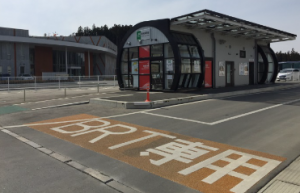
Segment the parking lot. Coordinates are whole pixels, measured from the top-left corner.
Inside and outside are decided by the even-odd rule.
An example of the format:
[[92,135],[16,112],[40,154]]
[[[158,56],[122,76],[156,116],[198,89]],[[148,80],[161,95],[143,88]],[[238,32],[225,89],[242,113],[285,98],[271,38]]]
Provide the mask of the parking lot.
[[[110,185],[113,180],[137,192],[240,192],[256,192],[300,155],[299,131],[298,127],[300,123],[299,119],[300,91],[298,87],[292,89],[218,99],[212,99],[154,109],[141,110],[114,108],[85,103],[78,103],[92,97],[127,97],[133,93],[117,90],[101,91],[90,96],[57,100],[27,102],[13,105],[27,110],[11,113],[3,113],[0,118],[0,123],[3,128],[19,135],[55,152],[65,156],[87,167],[92,168],[113,179],[102,187],[102,191],[110,191],[106,188],[116,189],[116,186]],[[11,183],[7,183],[6,190],[17,190]],[[1,148],[8,146],[12,141],[2,141]],[[24,167],[21,163],[15,169],[17,175],[20,168]],[[2,153],[2,160],[12,159]],[[58,185],[52,187],[54,192],[60,190]],[[45,183],[46,179],[41,177],[38,183]],[[77,105],[60,105],[77,102]],[[35,182],[23,179],[34,186]],[[62,179],[66,184],[70,183],[67,179]],[[0,174],[0,181],[6,179]],[[29,174],[33,179],[34,172]],[[6,172],[4,167],[0,173]]]

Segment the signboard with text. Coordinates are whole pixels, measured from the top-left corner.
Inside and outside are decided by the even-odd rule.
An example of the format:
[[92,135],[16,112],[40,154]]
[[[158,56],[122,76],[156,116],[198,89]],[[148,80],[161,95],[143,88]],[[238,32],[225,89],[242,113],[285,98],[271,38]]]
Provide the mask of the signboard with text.
[[145,28],[147,29],[144,29],[137,31],[137,39],[138,41],[143,40],[147,40],[151,39],[150,36],[150,28]]
[[150,74],[150,61],[148,60],[144,60],[146,61],[139,61],[139,73],[142,74]]

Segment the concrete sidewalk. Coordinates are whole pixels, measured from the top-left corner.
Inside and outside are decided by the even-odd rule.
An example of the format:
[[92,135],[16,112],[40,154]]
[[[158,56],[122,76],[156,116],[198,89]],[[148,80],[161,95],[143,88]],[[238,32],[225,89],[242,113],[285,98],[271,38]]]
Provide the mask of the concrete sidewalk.
[[261,189],[258,193],[299,193],[300,191],[300,157],[299,157],[285,169],[269,182],[266,186]]
[[173,105],[210,99],[223,98],[228,97],[237,96],[267,92],[279,90],[289,89],[291,88],[300,87],[300,83],[296,82],[288,83],[284,82],[284,83],[269,84],[261,85],[254,85],[235,87],[231,87],[212,89],[204,89],[195,91],[183,92],[185,91],[171,92],[150,92],[150,98],[151,102],[144,102],[146,98],[146,91],[123,91],[129,96],[116,97],[98,98],[94,98],[90,99],[90,104],[100,104],[106,106],[112,107],[116,107],[128,109],[147,109],[156,108]]

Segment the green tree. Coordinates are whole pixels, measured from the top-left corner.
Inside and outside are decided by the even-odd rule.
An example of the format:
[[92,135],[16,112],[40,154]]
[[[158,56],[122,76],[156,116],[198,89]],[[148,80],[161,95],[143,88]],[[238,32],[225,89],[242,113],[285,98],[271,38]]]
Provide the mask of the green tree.
[[276,52],[276,56],[278,60],[278,62],[289,61],[300,61],[300,54],[292,48],[292,50],[291,51],[287,51],[286,53],[279,51],[281,52]]
[[120,25],[114,24],[114,26],[110,28],[106,25],[98,27],[94,24],[93,24],[91,29],[88,27],[84,27],[83,30],[81,26],[80,26],[77,31],[76,36],[91,36],[95,35],[100,36],[104,36],[117,45],[118,45],[126,34],[132,27],[131,25]]

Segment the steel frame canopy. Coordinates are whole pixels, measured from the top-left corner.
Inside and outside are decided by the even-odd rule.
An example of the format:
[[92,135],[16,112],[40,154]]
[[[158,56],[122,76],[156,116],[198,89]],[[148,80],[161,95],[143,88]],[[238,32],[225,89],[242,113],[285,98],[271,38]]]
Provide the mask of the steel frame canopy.
[[276,42],[292,40],[296,39],[297,35],[286,32],[251,22],[233,17],[205,9],[200,11],[184,15],[171,19],[171,25],[183,25],[191,29],[201,29],[209,31],[213,31],[234,36],[235,37],[244,37],[248,39],[255,39],[265,41],[269,43]]

